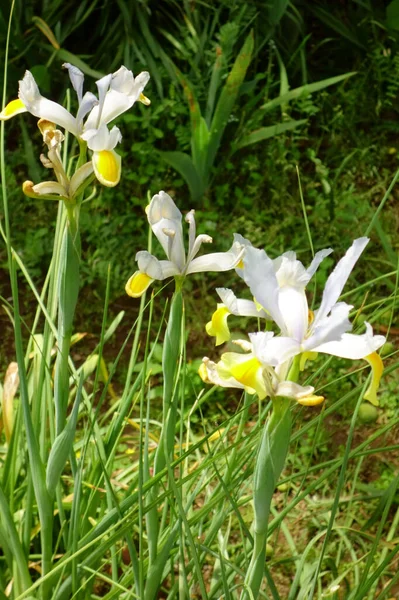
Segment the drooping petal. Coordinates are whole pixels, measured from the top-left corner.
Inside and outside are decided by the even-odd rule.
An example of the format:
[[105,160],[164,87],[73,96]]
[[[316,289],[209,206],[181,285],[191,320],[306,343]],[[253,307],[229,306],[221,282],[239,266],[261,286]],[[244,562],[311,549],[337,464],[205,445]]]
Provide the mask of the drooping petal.
[[319,404],[324,401],[324,397],[315,395],[313,395],[314,387],[310,386],[302,386],[297,383],[289,381],[284,381],[279,383],[276,389],[276,395],[295,399],[299,403],[303,405],[309,406],[313,406]]
[[365,358],[376,351],[385,343],[386,339],[384,336],[378,335],[373,335],[373,331],[370,323],[366,323],[366,333],[359,335],[344,333],[339,341],[331,341],[312,348],[313,351],[320,352],[343,358],[352,359],[352,360]]
[[198,372],[201,378],[205,383],[211,383],[222,387],[244,389],[245,386],[236,380],[232,377],[222,378],[219,374],[217,368],[217,364],[209,359],[208,357],[204,357],[201,365]]
[[127,294],[132,297],[137,298],[141,296],[148,288],[154,280],[145,273],[143,273],[140,271],[136,271],[129,279],[126,284],[125,289]]
[[163,261],[158,260],[157,258],[146,251],[139,251],[136,255],[136,259],[140,271],[149,275],[152,279],[163,280],[166,278],[179,274],[178,270],[172,262],[163,260]]
[[78,129],[76,119],[63,107],[59,104],[41,96],[40,92],[32,74],[27,70],[24,77],[19,83],[19,98],[30,113],[39,118],[42,118],[55,123],[59,125],[76,136],[80,133]]
[[[34,192],[34,185],[32,181],[27,180],[23,183],[22,188],[23,193],[30,198],[39,199],[57,200],[57,201],[61,199],[61,196],[59,194],[60,188],[54,189],[55,193],[45,194],[39,192],[44,188],[38,192]],[[56,182],[41,182],[44,183],[54,184],[60,185]],[[65,195],[66,197],[66,190],[63,188]],[[36,184],[39,185],[41,184]]]
[[367,390],[364,396],[364,399],[367,400],[375,406],[379,405],[377,394],[381,378],[384,368],[383,362],[379,354],[374,352],[369,355],[364,357],[367,362],[369,363],[372,368],[372,377],[370,385]]
[[27,112],[27,109],[21,99],[14,99],[8,103],[0,113],[0,120],[7,120],[15,116],[15,115]]
[[64,197],[68,197],[67,191],[64,186],[57,182],[51,181],[46,182],[41,182],[37,184],[32,187],[32,191],[36,194],[43,195],[50,195],[55,194]]
[[[172,199],[166,192],[160,190],[159,194],[154,195],[146,210],[149,223],[155,235],[161,244],[169,260],[176,264],[180,272],[183,272],[186,262],[183,238],[182,225],[182,215]],[[173,243],[170,243],[170,232],[174,232]],[[169,232],[166,235],[165,231]]]
[[213,313],[211,321],[207,323],[205,327],[207,334],[211,336],[216,337],[215,345],[217,346],[226,342],[230,339],[230,332],[227,321],[229,315],[231,314],[227,308],[222,304],[217,304],[217,310]]
[[264,251],[251,247],[246,247],[244,258],[244,279],[256,301],[266,310],[284,333],[286,333],[285,328],[285,322],[279,307],[279,293],[280,289],[277,279],[273,262]]
[[227,379],[231,377],[243,385],[246,390],[250,393],[256,392],[261,400],[266,397],[265,383],[262,374],[262,366],[256,357],[251,353],[247,355],[230,352],[223,354],[219,363],[217,363],[217,369],[219,376],[223,379]]
[[107,187],[114,187],[119,183],[121,174],[121,156],[113,150],[103,150],[99,151],[94,151],[93,154],[92,161],[95,174],[101,184]]
[[301,346],[296,340],[290,337],[274,336],[273,332],[259,332],[249,334],[253,347],[254,354],[263,365],[276,367],[284,363],[301,352]]
[[355,240],[344,256],[338,263],[333,271],[330,275],[325,286],[321,304],[315,317],[315,326],[328,314],[337,301],[355,264],[368,243],[369,239],[364,237]]

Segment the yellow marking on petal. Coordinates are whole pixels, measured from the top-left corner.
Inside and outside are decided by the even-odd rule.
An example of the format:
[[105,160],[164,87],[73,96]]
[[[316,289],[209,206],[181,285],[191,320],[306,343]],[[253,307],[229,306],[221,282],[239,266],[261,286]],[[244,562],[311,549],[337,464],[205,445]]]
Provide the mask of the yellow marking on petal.
[[147,106],[151,104],[151,100],[148,98],[142,93],[140,93],[139,100],[142,103]]
[[129,279],[125,287],[126,293],[130,296],[136,298],[140,297],[147,289],[150,285],[152,283],[153,279],[146,274],[139,271],[136,271]]
[[244,386],[249,387],[258,391],[259,386],[259,382],[258,377],[259,371],[262,367],[260,362],[255,356],[246,361],[237,364],[231,367],[230,372],[233,377],[239,382],[243,384]]
[[108,187],[113,187],[119,183],[121,172],[121,160],[119,155],[112,151],[108,150],[101,150],[103,151],[94,152],[93,157],[93,165],[97,179],[104,185]]
[[242,269],[244,268],[244,262],[242,258],[237,264],[235,268]]
[[314,360],[317,358],[318,354],[317,352],[310,351],[306,351],[301,354],[300,359],[300,363],[299,367],[301,372],[305,369],[306,363],[309,360]]
[[372,369],[372,377],[370,385],[367,390],[363,398],[368,401],[375,406],[379,405],[377,394],[381,378],[384,368],[383,362],[380,356],[377,352],[373,352],[364,358],[370,365]]
[[326,399],[322,396],[313,395],[306,397],[297,399],[297,402],[302,405],[307,406],[315,406],[320,404],[325,401],[323,400]]
[[313,323],[314,319],[314,311],[313,311],[309,309],[308,312],[308,326],[309,326]]
[[20,99],[15,99],[8,103],[0,114],[0,119],[5,120],[9,119],[16,115],[27,111],[26,107]]
[[216,337],[215,345],[217,346],[226,342],[231,338],[230,333],[227,321],[228,316],[231,314],[227,308],[222,304],[217,304],[217,310],[213,313],[211,321],[206,324],[205,328],[208,335]]

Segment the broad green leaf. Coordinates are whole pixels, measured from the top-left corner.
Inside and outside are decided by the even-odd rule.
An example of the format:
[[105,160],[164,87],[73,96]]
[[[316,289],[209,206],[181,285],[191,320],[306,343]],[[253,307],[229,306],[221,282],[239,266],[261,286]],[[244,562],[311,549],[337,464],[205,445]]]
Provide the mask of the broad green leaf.
[[182,152],[174,151],[162,151],[158,153],[163,159],[182,175],[189,187],[192,198],[195,202],[201,199],[205,191],[205,186],[190,156]]
[[305,119],[301,120],[292,120],[285,123],[281,123],[274,125],[258,129],[245,136],[240,140],[235,148],[235,150],[270,138],[280,134],[286,131],[292,130],[306,123],[308,121]]
[[316,92],[338,83],[356,74],[356,72],[350,72],[345,74],[333,77],[299,87],[289,91],[285,94],[267,102],[260,108],[266,111],[270,111],[277,107],[297,98]]
[[238,95],[239,89],[244,79],[251,60],[254,44],[253,32],[251,32],[247,37],[241,50],[236,59],[219,98],[211,125],[209,143],[207,162],[208,173],[212,167],[226,126],[231,114]]

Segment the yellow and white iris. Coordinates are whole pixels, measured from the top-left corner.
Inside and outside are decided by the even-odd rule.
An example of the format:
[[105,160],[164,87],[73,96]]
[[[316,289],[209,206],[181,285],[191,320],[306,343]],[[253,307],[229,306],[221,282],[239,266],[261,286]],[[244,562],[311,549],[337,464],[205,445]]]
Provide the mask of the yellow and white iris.
[[29,112],[35,116],[60,126],[81,140],[87,141],[89,149],[93,151],[92,163],[95,175],[102,184],[109,187],[115,186],[119,182],[121,170],[121,158],[114,150],[115,146],[122,139],[118,128],[108,131],[107,125],[118,116],[130,108],[137,100],[147,105],[151,102],[142,94],[143,90],[149,79],[149,75],[146,71],[141,73],[135,78],[132,72],[123,66],[115,73],[107,75],[96,82],[98,93],[98,98],[90,92],[83,93],[84,75],[78,68],[66,62],[63,66],[68,69],[71,82],[78,98],[78,110],[75,117],[61,105],[42,96],[32,74],[28,70],[19,84],[19,98],[10,102],[0,114],[0,119],[5,120],[23,112]]
[[[270,335],[258,339],[256,358],[263,365],[269,365],[278,369],[284,365],[285,370],[296,356],[313,356],[319,352],[353,360],[364,359],[372,366],[372,381],[365,395],[365,399],[369,400],[373,405],[378,405],[377,392],[383,369],[383,363],[377,351],[385,342],[385,336],[373,335],[372,326],[366,322],[366,333],[359,335],[348,333],[352,327],[349,318],[349,312],[353,307],[337,300],[355,264],[368,242],[368,238],[358,238],[351,246],[329,277],[324,290],[320,307],[314,314],[309,309],[305,288],[320,263],[332,250],[324,250],[317,254],[308,270],[296,259],[295,253],[286,253],[273,261],[264,251],[247,246],[244,258],[243,278],[249,287],[258,305],[271,317],[281,330],[281,336]],[[217,337],[217,341],[229,339],[225,323],[227,316],[223,316],[220,305],[220,319],[213,317],[210,334]],[[227,304],[227,311],[235,314]]]
[[188,251],[186,256],[184,245],[182,223],[182,214],[170,196],[163,191],[159,191],[152,199],[146,210],[148,220],[154,234],[162,245],[168,260],[159,260],[147,251],[141,251],[136,254],[136,259],[139,269],[129,279],[125,288],[128,295],[135,297],[140,297],[154,280],[162,280],[173,276],[182,278],[191,273],[210,271],[225,271],[235,268],[242,258],[244,250],[239,242],[234,242],[230,250],[226,252],[213,253],[197,257],[200,248],[203,243],[212,243],[212,237],[203,234],[196,236],[196,227],[193,209],[186,215],[185,220],[189,225],[189,238]]
[[239,345],[246,353],[229,352],[222,354],[220,362],[216,363],[205,357],[199,370],[200,377],[206,382],[224,387],[244,389],[249,394],[258,394],[259,398],[282,396],[294,399],[301,405],[313,406],[323,402],[325,397],[314,394],[313,386],[302,386],[297,383],[287,380],[288,372],[291,364],[290,360],[284,360],[284,355],[276,355],[271,363],[265,362],[262,355],[262,348],[273,336],[273,332],[257,332],[249,335],[251,341],[237,340],[233,342]]

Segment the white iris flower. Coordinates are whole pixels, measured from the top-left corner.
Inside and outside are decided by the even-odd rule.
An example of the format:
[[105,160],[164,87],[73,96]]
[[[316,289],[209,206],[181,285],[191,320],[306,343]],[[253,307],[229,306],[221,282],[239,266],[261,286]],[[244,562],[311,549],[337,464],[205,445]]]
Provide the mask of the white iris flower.
[[212,242],[212,238],[204,234],[196,236],[196,227],[193,209],[186,215],[185,220],[189,225],[189,240],[187,256],[184,246],[182,223],[182,214],[170,196],[163,191],[159,191],[152,199],[146,210],[148,220],[154,234],[162,245],[168,260],[159,260],[147,251],[141,251],[136,254],[136,259],[139,269],[131,276],[126,285],[126,292],[133,297],[140,297],[154,280],[163,280],[172,276],[183,279],[187,274],[208,271],[226,271],[234,268],[241,260],[244,250],[239,242],[235,242],[228,252],[213,253],[197,257],[202,244]]
[[146,71],[141,73],[135,78],[132,72],[123,66],[113,74],[109,74],[97,81],[98,98],[90,92],[83,93],[84,75],[78,68],[66,62],[63,66],[68,69],[71,82],[78,98],[78,110],[75,117],[61,105],[42,96],[32,74],[28,70],[19,84],[19,98],[10,102],[0,114],[0,119],[5,120],[23,112],[29,112],[39,118],[57,124],[78,138],[86,141],[89,149],[93,151],[93,168],[96,176],[103,185],[113,187],[119,182],[121,169],[121,160],[114,150],[115,146],[122,139],[119,129],[115,127],[109,132],[106,125],[134,105],[137,100],[147,105],[151,102],[142,94],[143,90],[149,79],[149,75]]
[[269,340],[273,338],[273,332],[258,332],[249,335],[251,341],[237,340],[233,342],[241,347],[246,353],[227,352],[222,354],[220,362],[216,363],[205,357],[199,371],[200,376],[205,382],[224,387],[244,389],[251,394],[257,393],[260,398],[282,396],[294,399],[301,405],[313,406],[322,403],[325,398],[314,394],[313,386],[302,386],[286,379],[290,365],[289,361],[284,362],[282,357],[277,354],[268,362],[264,361],[263,349]]
[[[304,270],[302,265],[289,256],[286,265],[282,272],[276,271],[273,262],[262,249],[248,248],[244,260],[244,278],[256,300],[266,310],[281,329],[282,336],[272,338],[265,343],[261,353],[263,361],[268,362],[277,354],[283,362],[304,352],[319,352],[349,359],[366,359],[373,367],[373,381],[364,398],[377,405],[376,393],[383,368],[382,361],[376,352],[385,342],[385,336],[374,335],[370,324],[366,323],[366,333],[362,335],[348,333],[352,328],[349,318],[349,313],[353,306],[337,301],[354,266],[370,239],[364,237],[355,240],[329,277],[325,286],[320,307],[313,315],[309,310],[305,291]],[[324,256],[319,252],[319,258]]]

